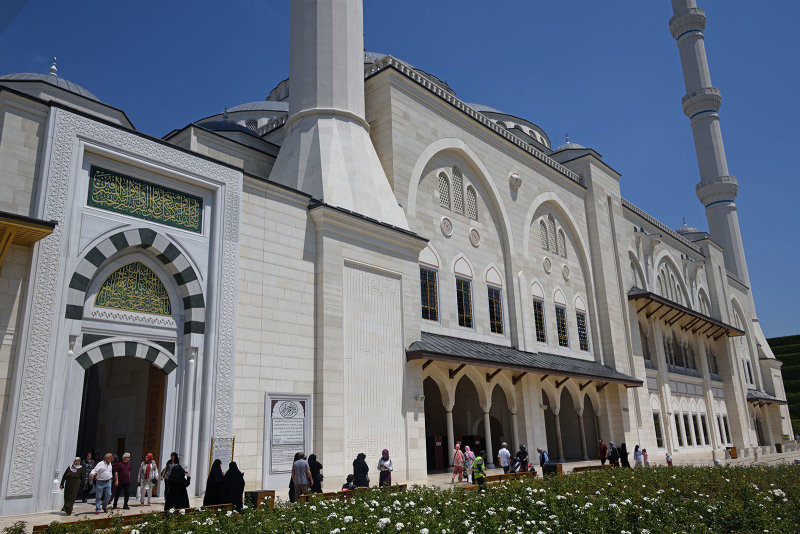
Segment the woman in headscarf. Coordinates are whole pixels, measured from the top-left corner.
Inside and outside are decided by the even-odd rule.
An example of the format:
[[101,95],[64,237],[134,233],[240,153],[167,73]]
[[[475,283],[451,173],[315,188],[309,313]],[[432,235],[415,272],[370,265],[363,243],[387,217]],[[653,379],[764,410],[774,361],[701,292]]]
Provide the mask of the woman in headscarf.
[[620,455],[620,460],[622,467],[631,468],[631,466],[628,459],[629,453],[626,446],[626,443],[622,443],[619,451]]
[[224,475],[222,486],[222,493],[224,504],[231,504],[240,512],[243,508],[243,494],[245,483],[242,472],[238,469],[236,462],[230,462],[228,471]]
[[187,489],[191,481],[191,477],[177,461],[172,464],[165,484],[167,488],[165,502],[165,510],[188,508],[190,507]]
[[[295,491],[294,480],[290,475],[289,488],[289,499],[291,503],[296,502],[296,496]],[[303,456],[301,452],[297,452],[294,457],[292,465],[299,459]]]
[[209,506],[223,504],[221,497],[222,497],[223,474],[221,468],[221,460],[215,459],[213,463],[208,476],[203,502],[203,506]]
[[308,458],[309,468],[311,472],[313,480],[313,484],[311,485],[310,489],[312,493],[322,493],[322,487],[321,485],[323,477],[321,471],[323,467],[321,463],[317,461],[317,456],[314,454],[310,454]]
[[391,486],[391,473],[393,469],[392,461],[390,458],[388,449],[383,449],[381,458],[380,458],[378,463],[379,477],[379,487],[386,486]]
[[458,483],[462,482],[464,460],[463,453],[460,448],[460,444],[456,443],[455,448],[453,452],[453,473],[451,477],[451,484],[453,484],[456,476],[458,476]]
[[356,487],[369,487],[368,466],[365,460],[366,456],[364,453],[359,453],[353,463],[353,467],[354,483]]
[[471,478],[475,456],[474,452],[472,452],[469,446],[465,446],[464,461],[464,477],[469,484]]
[[72,514],[74,503],[77,498],[79,493],[85,486],[84,468],[82,465],[80,457],[76,457],[73,462],[65,471],[61,479],[60,488],[64,490],[64,505],[62,509],[68,516]]
[[141,463],[138,475],[138,482],[141,489],[140,492],[140,504],[145,507],[145,497],[147,500],[147,506],[150,506],[154,487],[157,483],[158,477],[158,468],[157,464],[154,460],[152,453],[147,453],[145,460]]

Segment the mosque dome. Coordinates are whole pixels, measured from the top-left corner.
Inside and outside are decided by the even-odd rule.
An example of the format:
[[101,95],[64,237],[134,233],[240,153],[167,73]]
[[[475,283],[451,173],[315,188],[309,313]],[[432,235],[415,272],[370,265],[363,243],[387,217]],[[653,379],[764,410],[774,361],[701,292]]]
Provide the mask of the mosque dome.
[[288,102],[263,100],[264,101],[258,101],[241,104],[227,109],[228,113],[242,112],[261,111],[284,112],[288,112]]
[[686,221],[684,217],[682,226],[676,229],[677,233],[682,235],[685,234],[698,233],[702,233],[702,230],[694,226],[690,226],[686,224]]
[[0,82],[7,81],[7,82],[32,81],[44,82],[70,92],[98,102],[101,102],[95,95],[80,85],[57,76],[54,71],[54,67],[51,67],[51,74],[27,73],[17,73],[4,75],[0,76]]
[[565,143],[559,146],[555,149],[555,153],[563,150],[574,149],[585,149],[586,147],[577,143],[571,142],[569,140],[569,136],[567,133]]

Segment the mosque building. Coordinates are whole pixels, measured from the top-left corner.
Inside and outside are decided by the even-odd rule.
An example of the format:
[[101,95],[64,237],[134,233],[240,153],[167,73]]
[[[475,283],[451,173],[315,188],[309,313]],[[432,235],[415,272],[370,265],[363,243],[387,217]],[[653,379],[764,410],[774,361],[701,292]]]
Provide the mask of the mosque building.
[[201,494],[211,458],[233,454],[251,488],[285,488],[295,451],[316,452],[329,481],[343,480],[358,452],[375,464],[382,448],[391,449],[395,482],[424,480],[428,472],[447,467],[454,443],[472,445],[494,459],[501,443],[546,447],[555,462],[595,458],[599,438],[643,446],[653,458],[719,459],[772,453],[793,445],[780,368],[762,332],[755,310],[735,202],[738,185],[727,166],[719,121],[720,91],[711,84],[704,46],[705,13],[691,0],[674,0],[669,28],[678,44],[686,88],[682,103],[696,144],[699,174],[696,194],[706,209],[708,231],[685,225],[673,230],[621,196],[619,173],[593,149],[569,141],[556,147],[541,126],[491,107],[462,101],[447,83],[391,55],[363,52],[363,0],[291,0],[290,73],[263,101],[245,103],[156,138],[137,131],[124,112],[60,76],[55,61],[49,74],[6,74],[0,80],[0,515],[59,508],[52,481],[77,454],[130,451],[135,459],[152,451],[162,466],[173,450],[193,476],[191,491]]

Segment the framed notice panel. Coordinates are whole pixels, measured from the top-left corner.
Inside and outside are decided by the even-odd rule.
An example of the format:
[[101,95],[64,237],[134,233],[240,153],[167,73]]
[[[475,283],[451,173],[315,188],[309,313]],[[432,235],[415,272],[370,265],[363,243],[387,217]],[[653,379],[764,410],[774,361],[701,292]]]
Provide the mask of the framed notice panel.
[[297,452],[310,453],[312,420],[311,415],[311,395],[267,393],[265,397],[264,454],[263,484],[265,488],[282,487],[288,484],[294,457]]
[[221,460],[223,472],[227,471],[229,463],[233,461],[234,451],[235,437],[227,438],[211,437],[211,444],[209,462],[209,472],[214,461],[217,459]]

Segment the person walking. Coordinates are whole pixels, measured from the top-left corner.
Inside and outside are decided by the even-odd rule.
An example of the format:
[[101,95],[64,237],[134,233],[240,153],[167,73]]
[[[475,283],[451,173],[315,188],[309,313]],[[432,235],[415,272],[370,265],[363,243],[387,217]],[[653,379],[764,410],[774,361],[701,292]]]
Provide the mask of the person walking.
[[619,454],[621,466],[627,468],[631,468],[628,458],[629,454],[625,443],[622,443],[619,450]]
[[368,473],[369,469],[365,460],[367,456],[363,453],[359,453],[353,463],[353,467],[354,483],[356,487],[369,487],[369,478]]
[[392,486],[391,473],[393,470],[393,466],[391,458],[390,458],[388,449],[383,449],[381,458],[380,458],[378,463],[379,479],[379,487],[388,486]]
[[608,456],[609,464],[614,466],[619,467],[620,456],[619,451],[615,445],[613,441],[609,443],[609,451]]
[[241,512],[243,508],[243,494],[245,486],[244,475],[239,469],[236,462],[229,462],[229,468],[223,477],[222,490],[222,500],[226,503],[232,504],[237,510]]
[[648,454],[646,449],[642,449],[642,457],[645,468],[646,467],[650,466]]
[[639,468],[643,466],[643,453],[638,444],[635,447],[633,455],[635,463],[635,468]]
[[151,506],[151,501],[154,487],[156,486],[158,479],[158,468],[157,464],[154,460],[152,453],[147,453],[143,462],[141,463],[137,478],[140,489],[140,505],[145,507],[145,498],[147,502],[146,506]]
[[460,444],[456,443],[455,448],[453,452],[453,473],[451,479],[451,484],[454,484],[455,477],[458,476],[458,482],[461,483],[462,482],[464,461],[463,454],[460,448]]
[[311,493],[322,493],[322,482],[323,476],[321,472],[323,466],[317,459],[317,457],[314,453],[308,456],[308,462],[313,480],[313,482],[310,487]]
[[76,457],[73,462],[65,471],[61,479],[60,488],[64,490],[64,505],[62,509],[68,517],[72,514],[74,503],[85,486],[86,482],[85,472],[80,457]]
[[169,485],[165,482],[168,478],[171,469],[173,465],[177,464],[179,459],[177,452],[172,452],[169,459],[164,467],[161,472],[161,480],[164,481],[164,493],[165,503],[168,497]]
[[101,507],[104,512],[108,512],[107,508],[111,493],[111,484],[113,476],[113,469],[112,465],[113,453],[106,453],[103,461],[99,462],[93,469],[90,474],[90,479],[94,481],[95,485],[95,502],[96,508],[95,515],[99,515]]
[[608,455],[608,446],[600,438],[598,446],[598,458],[601,462],[601,465],[605,465]]
[[[289,490],[289,499],[291,503],[296,502],[296,496],[294,483],[294,479],[290,473]],[[296,452],[292,464],[302,457],[302,452]]]
[[130,458],[130,453],[126,452],[122,455],[122,460],[114,464],[113,468],[114,482],[114,486],[116,490],[112,509],[117,509],[120,493],[124,494],[123,509],[127,510],[130,509],[128,505],[130,494],[130,473],[131,469]]
[[165,485],[167,489],[165,493],[165,500],[164,507],[165,511],[172,509],[184,509],[190,507],[187,489],[191,482],[191,475],[180,465],[178,457],[176,453],[175,459],[167,475]]
[[542,469],[542,473],[544,476],[544,466],[548,464],[549,462],[549,457],[547,452],[545,451],[544,451],[541,447],[536,450],[539,454],[539,458],[540,468]]
[[503,442],[499,451],[498,452],[498,460],[499,464],[503,469],[504,474],[508,473],[510,468],[510,464],[511,454],[507,447],[507,443]]
[[486,452],[482,449],[479,454],[475,459],[473,470],[473,475],[474,479],[478,486],[480,491],[484,491],[486,482],[486,468],[484,458],[486,456]]
[[84,470],[85,481],[82,492],[82,502],[86,504],[88,495],[90,494],[93,487],[92,482],[89,477],[91,472],[95,466],[95,462],[93,456],[91,452],[87,452],[85,458],[86,458],[82,463]]
[[465,446],[464,459],[464,477],[467,483],[471,483],[472,479],[472,475],[475,457],[475,455],[468,445]]
[[292,470],[292,479],[294,480],[295,494],[296,498],[302,495],[309,493],[310,487],[313,482],[313,477],[311,473],[309,464],[305,458],[305,454],[301,454],[301,456],[298,460],[294,462]]
[[207,480],[203,501],[203,506],[210,506],[224,504],[222,496],[223,477],[223,473],[221,469],[221,460],[215,459],[211,467]]

